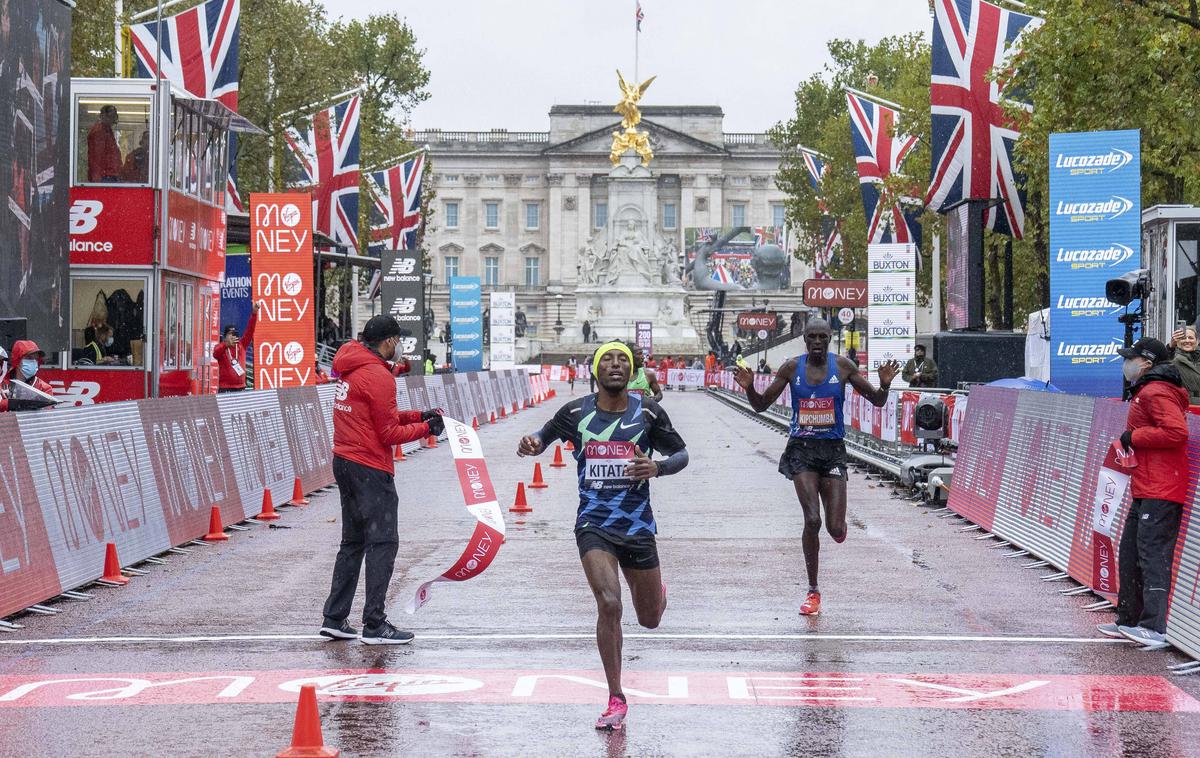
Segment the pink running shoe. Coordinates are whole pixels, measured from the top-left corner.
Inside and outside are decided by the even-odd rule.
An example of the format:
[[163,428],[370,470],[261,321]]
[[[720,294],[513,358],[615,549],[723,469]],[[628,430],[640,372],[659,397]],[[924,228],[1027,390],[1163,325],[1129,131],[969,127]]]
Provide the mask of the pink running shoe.
[[599,730],[612,730],[616,731],[623,729],[623,723],[628,711],[628,707],[626,702],[615,696],[610,696],[607,710],[599,717],[594,727]]

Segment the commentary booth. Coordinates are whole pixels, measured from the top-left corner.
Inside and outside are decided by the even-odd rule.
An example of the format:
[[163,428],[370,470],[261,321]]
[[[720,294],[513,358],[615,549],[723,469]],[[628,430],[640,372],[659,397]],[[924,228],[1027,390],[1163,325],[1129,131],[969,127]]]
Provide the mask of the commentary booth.
[[228,137],[231,132],[262,132],[218,101],[196,98],[151,79],[72,79],[71,140],[70,278],[66,298],[71,348],[47,357],[41,374],[62,398],[78,405],[140,398],[215,393],[218,369],[210,354],[220,330],[220,285],[225,269]]

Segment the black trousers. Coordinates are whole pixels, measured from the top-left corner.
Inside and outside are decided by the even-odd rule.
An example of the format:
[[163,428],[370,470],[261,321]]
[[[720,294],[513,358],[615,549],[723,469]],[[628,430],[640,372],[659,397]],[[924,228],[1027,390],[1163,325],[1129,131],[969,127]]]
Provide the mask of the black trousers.
[[1133,499],[1118,550],[1119,588],[1117,612],[1117,623],[1126,626],[1138,626],[1162,633],[1165,629],[1171,582],[1171,572],[1183,505],[1160,499]]
[[375,629],[386,621],[386,595],[393,572],[398,546],[398,499],[393,476],[381,470],[363,465],[335,456],[332,466],[341,497],[342,537],[335,563],[329,596],[324,606],[325,622],[340,623],[348,618],[364,558],[366,563],[365,603],[362,618],[365,629]]

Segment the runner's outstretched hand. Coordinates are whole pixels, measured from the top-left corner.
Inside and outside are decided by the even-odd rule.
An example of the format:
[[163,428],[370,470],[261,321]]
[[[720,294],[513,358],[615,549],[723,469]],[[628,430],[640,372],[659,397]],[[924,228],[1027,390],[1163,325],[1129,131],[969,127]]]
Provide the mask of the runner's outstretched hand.
[[522,438],[519,443],[517,453],[520,457],[540,455],[543,451],[544,447],[540,439],[531,435]]
[[880,365],[878,369],[880,384],[884,386],[890,386],[900,369],[900,364],[896,360],[892,360]]
[[735,373],[734,378],[736,383],[744,389],[749,389],[753,386],[754,376],[750,370],[739,366],[735,368]]
[[642,451],[640,447],[635,447],[635,456],[633,461],[626,467],[625,474],[635,480],[647,480],[656,476],[658,472],[658,467],[656,463],[648,457],[648,455]]

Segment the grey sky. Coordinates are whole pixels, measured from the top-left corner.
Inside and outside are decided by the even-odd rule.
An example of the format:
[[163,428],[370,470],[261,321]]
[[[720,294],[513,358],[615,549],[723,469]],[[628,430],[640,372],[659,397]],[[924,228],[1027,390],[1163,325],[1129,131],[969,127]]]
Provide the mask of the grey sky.
[[[615,102],[617,90],[615,67],[631,78],[634,65],[634,0],[524,0],[515,3],[490,0],[444,0],[399,3],[394,0],[323,0],[333,17],[362,17],[371,13],[395,12],[404,16],[415,31],[431,73],[430,99],[412,113],[415,128],[545,130],[550,106],[563,103]],[[644,21],[640,48],[640,76],[658,75],[643,100],[647,104],[716,104],[724,107],[726,131],[763,131],[791,113],[797,82],[820,70],[827,59],[826,42],[835,38],[861,38],[873,42],[884,36],[915,31],[929,32],[932,24],[926,0],[643,0]]]

